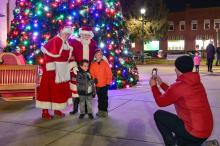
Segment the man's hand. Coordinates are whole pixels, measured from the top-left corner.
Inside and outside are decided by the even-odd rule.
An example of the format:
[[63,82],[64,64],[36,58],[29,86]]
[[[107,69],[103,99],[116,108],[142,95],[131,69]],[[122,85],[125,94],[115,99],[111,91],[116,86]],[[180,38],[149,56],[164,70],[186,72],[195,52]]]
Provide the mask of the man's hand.
[[157,74],[156,81],[157,81],[160,86],[163,82],[160,76],[158,75]]
[[149,83],[150,86],[152,87],[156,85],[157,85],[157,81],[153,78],[151,76]]
[[97,78],[94,78],[94,83],[97,84],[98,84],[98,82]]

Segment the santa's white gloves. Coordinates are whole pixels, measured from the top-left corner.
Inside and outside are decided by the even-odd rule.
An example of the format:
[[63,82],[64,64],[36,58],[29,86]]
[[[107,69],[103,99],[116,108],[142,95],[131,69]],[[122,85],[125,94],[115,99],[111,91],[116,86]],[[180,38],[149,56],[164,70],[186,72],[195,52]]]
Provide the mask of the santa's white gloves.
[[78,70],[79,72],[78,67],[74,67],[72,70],[73,71],[76,76],[77,74]]
[[77,74],[78,68],[77,63],[75,62],[70,62],[69,64],[69,68],[70,72],[74,72],[74,74]]

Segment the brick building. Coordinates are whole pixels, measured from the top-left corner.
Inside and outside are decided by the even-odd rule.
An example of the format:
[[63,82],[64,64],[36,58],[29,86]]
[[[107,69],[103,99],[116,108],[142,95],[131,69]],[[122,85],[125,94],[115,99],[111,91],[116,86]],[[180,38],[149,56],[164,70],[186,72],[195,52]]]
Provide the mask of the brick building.
[[220,7],[215,7],[213,8],[188,8],[184,11],[178,12],[172,12],[168,14],[169,28],[168,33],[166,38],[162,39],[160,42],[160,49],[170,52],[171,51],[180,51],[178,50],[184,51],[188,51],[195,50],[196,45],[199,49],[205,49],[208,44],[210,40],[214,40],[215,45],[219,44],[218,37],[218,32],[220,32]]

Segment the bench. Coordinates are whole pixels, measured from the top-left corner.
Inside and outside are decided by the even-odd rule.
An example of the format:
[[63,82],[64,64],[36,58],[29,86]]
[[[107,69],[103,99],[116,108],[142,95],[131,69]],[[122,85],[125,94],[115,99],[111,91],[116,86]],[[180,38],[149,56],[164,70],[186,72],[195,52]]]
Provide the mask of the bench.
[[38,79],[38,66],[29,65],[25,65],[25,60],[23,56],[18,52],[11,53],[9,52],[2,52],[4,53],[0,53],[0,98],[2,98],[5,100],[20,100],[33,99],[33,97],[36,97],[36,87]]
[[38,66],[36,65],[0,65],[0,97],[7,101],[18,100],[27,100],[32,99],[37,96],[38,75]]

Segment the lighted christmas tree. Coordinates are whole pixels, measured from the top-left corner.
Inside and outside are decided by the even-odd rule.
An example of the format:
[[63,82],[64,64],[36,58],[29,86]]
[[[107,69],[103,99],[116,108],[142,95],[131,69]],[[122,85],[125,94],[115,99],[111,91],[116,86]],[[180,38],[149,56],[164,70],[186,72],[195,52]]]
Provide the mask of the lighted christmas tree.
[[89,26],[93,27],[95,35],[95,39],[98,43],[99,47],[103,50],[104,54],[108,59],[113,72],[113,80],[111,88],[121,88],[133,86],[138,82],[138,75],[136,66],[132,58],[132,54],[130,52],[130,42],[128,38],[124,20],[121,11],[120,1],[116,0],[16,0],[16,7],[14,11],[14,19],[11,24],[11,29],[8,35],[8,44],[4,51],[13,52],[18,49],[24,56],[28,64],[42,64],[43,62],[42,54],[40,50],[41,46],[52,37],[55,36],[60,25],[69,25],[75,27],[74,35],[78,37],[78,29],[82,26]]

